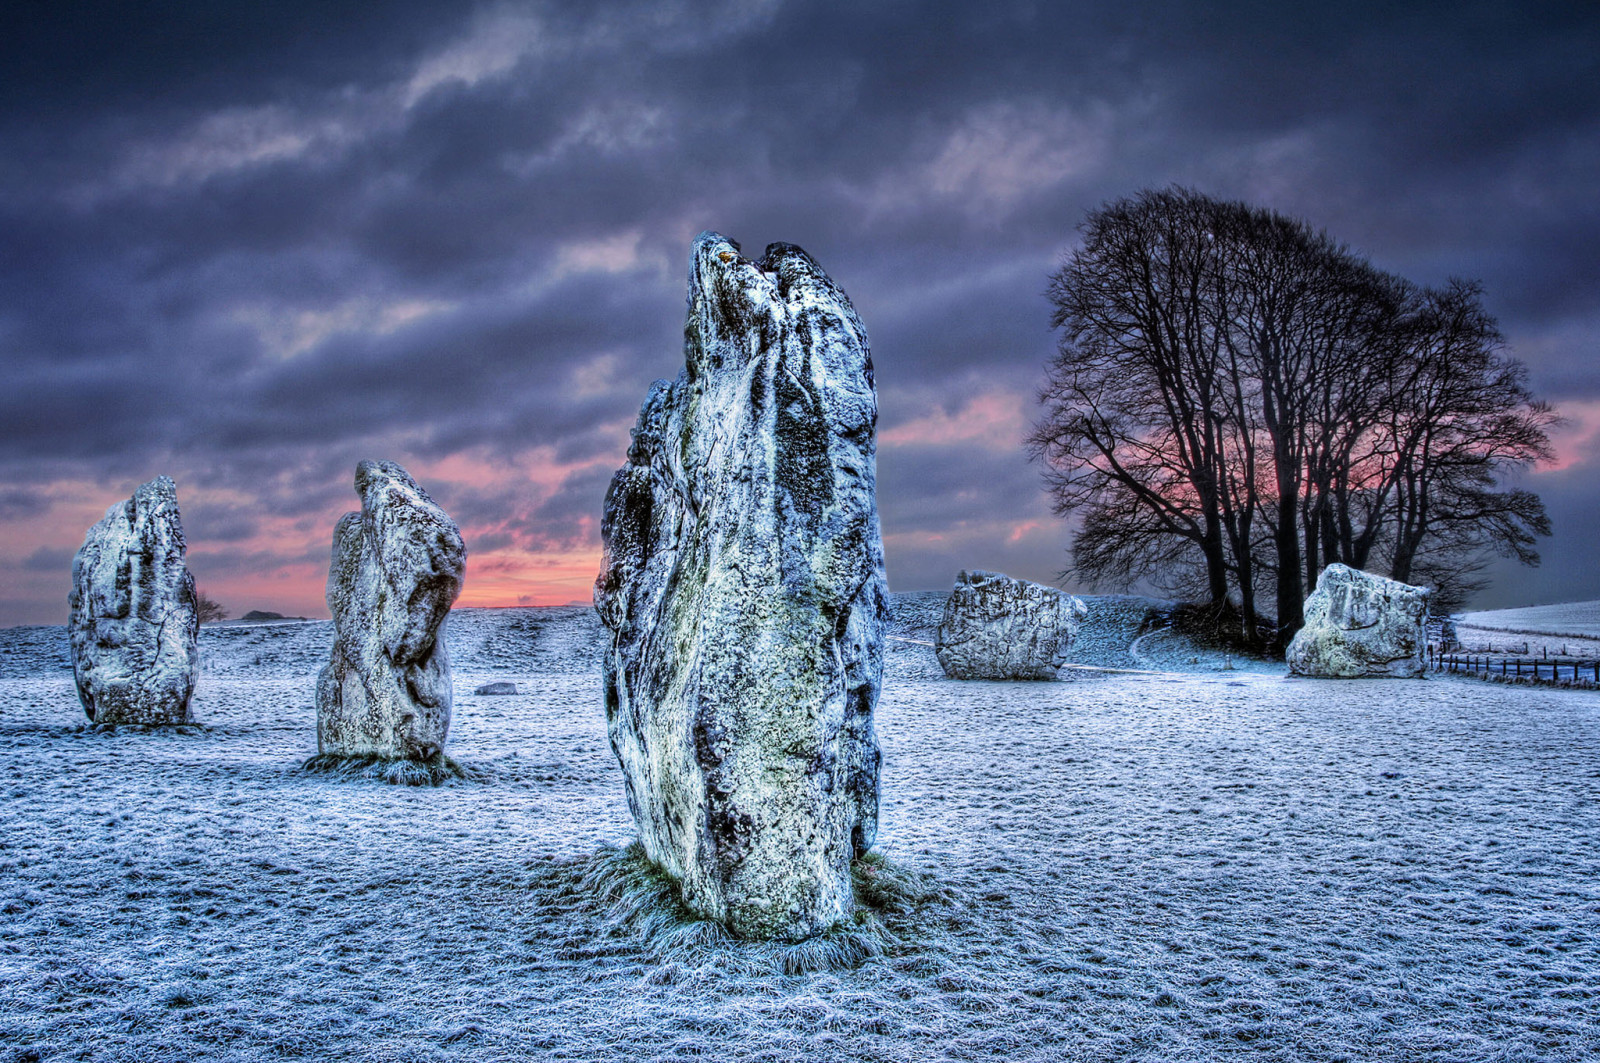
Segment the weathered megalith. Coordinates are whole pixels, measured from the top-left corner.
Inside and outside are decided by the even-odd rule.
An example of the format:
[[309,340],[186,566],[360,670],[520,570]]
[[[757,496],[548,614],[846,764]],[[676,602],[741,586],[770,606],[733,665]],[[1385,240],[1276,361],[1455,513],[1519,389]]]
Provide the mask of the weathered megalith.
[[1305,624],[1288,645],[1286,657],[1291,674],[1320,678],[1421,677],[1425,671],[1426,624],[1430,591],[1334,563],[1325,567],[1304,606]]
[[608,729],[645,854],[677,880],[686,905],[741,937],[796,941],[824,932],[853,913],[851,865],[875,840],[880,757],[871,717],[880,688],[887,594],[875,493],[876,396],[866,334],[846,294],[797,246],[773,243],[758,263],[741,258],[738,245],[716,233],[701,233],[691,252],[684,370],[674,382],[657,381],[646,398],[625,464],[612,480],[601,524],[606,553],[595,591],[595,605],[611,637],[603,668]]
[[192,722],[189,706],[198,671],[198,627],[193,578],[185,564],[186,545],[173,480],[163,475],[139,487],[130,499],[111,506],[103,519],[91,527],[74,558],[69,603],[69,633],[76,688],[89,719],[98,724],[183,724]]
[[1055,588],[987,571],[960,572],[945,608],[934,648],[940,664],[948,678],[1008,680],[1054,679],[1070,653],[1080,622],[1088,611],[1080,599]]
[[318,758],[357,758],[427,762],[441,760],[451,717],[452,684],[444,633],[448,613],[462,586],[466,549],[456,524],[397,463],[365,460],[356,467],[355,488],[362,501],[361,511],[344,514],[335,530],[326,597],[336,628],[330,660],[320,673],[317,688]]

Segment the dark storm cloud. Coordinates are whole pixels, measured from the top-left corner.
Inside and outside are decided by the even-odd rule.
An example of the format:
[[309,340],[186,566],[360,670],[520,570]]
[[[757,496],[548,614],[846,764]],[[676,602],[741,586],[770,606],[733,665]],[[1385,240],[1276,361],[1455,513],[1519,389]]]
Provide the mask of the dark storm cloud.
[[40,490],[25,488],[7,488],[0,491],[0,519],[12,520],[26,518],[43,512],[49,508],[49,500]]
[[[1147,186],[1176,182],[1296,213],[1420,283],[1476,276],[1538,387],[1565,401],[1600,399],[1600,200],[1600,13],[1579,5],[1231,5],[686,2],[661,4],[12,5],[0,33],[0,330],[9,387],[0,394],[0,520],[49,507],[43,486],[67,476],[120,487],[171,467],[197,488],[259,498],[274,518],[316,523],[350,504],[349,471],[363,456],[425,461],[468,452],[506,462],[535,447],[571,472],[535,493],[519,482],[451,488],[489,543],[570,544],[585,535],[649,381],[679,369],[686,244],[699,228],[718,228],[755,253],[771,239],[802,243],[852,295],[873,339],[885,433],[957,413],[972,395],[999,394],[1027,408],[1053,343],[1042,288],[1087,208]],[[885,446],[880,486],[888,534],[983,525],[998,512],[1020,527],[1046,509],[1020,448],[925,440]],[[243,541],[256,528],[247,512],[197,509],[191,536]],[[1600,490],[1586,458],[1562,503],[1593,514]],[[897,573],[941,568],[900,551]],[[1041,579],[1060,564],[1023,561]]]
[[59,571],[69,566],[75,553],[74,549],[41,547],[22,560],[21,567],[26,570],[36,572],[51,571]]

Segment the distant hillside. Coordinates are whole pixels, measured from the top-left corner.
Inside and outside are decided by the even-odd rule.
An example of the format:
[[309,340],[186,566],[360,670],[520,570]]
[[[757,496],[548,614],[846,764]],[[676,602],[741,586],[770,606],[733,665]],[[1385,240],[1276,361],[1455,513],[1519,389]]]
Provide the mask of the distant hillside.
[[1543,634],[1576,638],[1600,639],[1600,601],[1581,602],[1465,613],[1461,622],[1479,628],[1523,634]]

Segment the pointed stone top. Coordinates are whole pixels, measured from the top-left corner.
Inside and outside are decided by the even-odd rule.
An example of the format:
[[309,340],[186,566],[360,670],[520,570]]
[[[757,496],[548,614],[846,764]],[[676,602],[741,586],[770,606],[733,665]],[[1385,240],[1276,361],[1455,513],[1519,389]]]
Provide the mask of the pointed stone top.
[[375,486],[382,487],[394,486],[427,500],[431,503],[431,499],[402,466],[395,462],[386,460],[363,460],[357,464],[355,476],[355,491],[365,497],[369,489]]

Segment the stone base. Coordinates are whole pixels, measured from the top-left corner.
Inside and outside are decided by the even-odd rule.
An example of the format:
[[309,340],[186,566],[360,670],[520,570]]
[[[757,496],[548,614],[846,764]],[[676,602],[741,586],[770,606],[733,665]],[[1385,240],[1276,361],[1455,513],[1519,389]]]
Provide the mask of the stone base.
[[721,922],[701,916],[685,903],[678,881],[647,858],[642,845],[636,842],[624,849],[609,849],[595,855],[582,885],[606,906],[607,923],[629,930],[655,961],[755,976],[787,975],[854,969],[873,956],[906,950],[929,906],[950,902],[947,894],[935,888],[927,876],[899,867],[877,852],[869,852],[852,861],[850,874],[855,906],[851,920],[798,943],[736,938]]
[[309,772],[329,774],[340,779],[371,779],[393,784],[420,786],[437,786],[452,778],[465,778],[465,771],[461,765],[440,752],[428,760],[416,760],[366,755],[318,754],[305,761],[301,769]]

